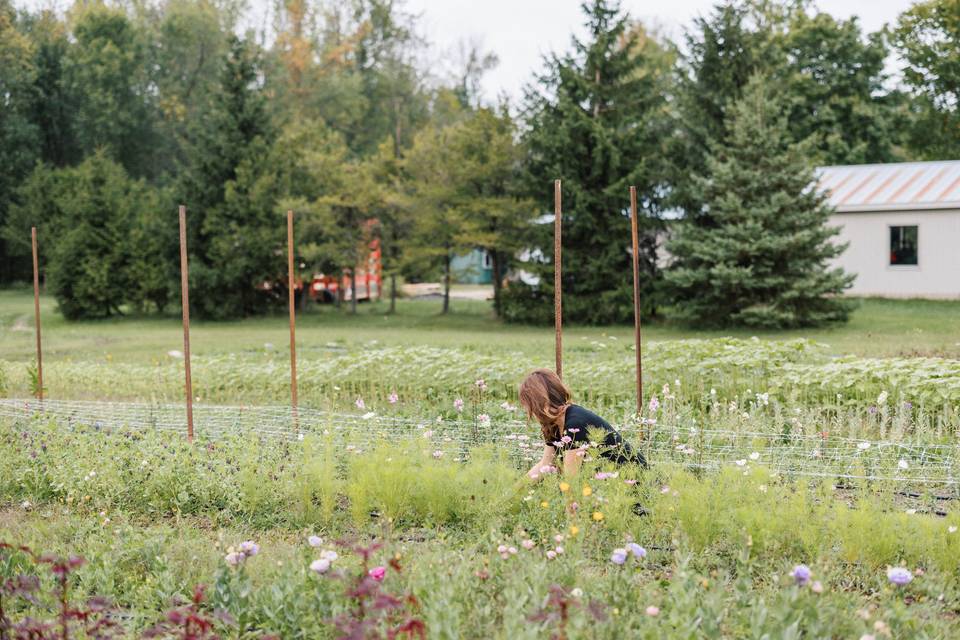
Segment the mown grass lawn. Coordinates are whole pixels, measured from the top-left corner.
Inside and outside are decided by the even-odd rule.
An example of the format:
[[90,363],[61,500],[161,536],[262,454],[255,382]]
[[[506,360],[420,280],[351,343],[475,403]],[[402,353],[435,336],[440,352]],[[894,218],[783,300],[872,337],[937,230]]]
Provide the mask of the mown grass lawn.
[[[383,345],[424,345],[473,348],[490,352],[496,351],[553,354],[553,328],[505,324],[494,317],[490,303],[470,300],[454,300],[450,314],[441,315],[438,301],[400,300],[395,315],[388,314],[386,303],[361,304],[355,316],[331,306],[311,308],[298,317],[298,343],[307,348],[332,342],[355,344],[376,340]],[[923,356],[960,357],[960,301],[889,300],[864,299],[847,324],[815,329],[765,332],[746,330],[696,331],[656,319],[645,320],[644,340],[721,337],[804,338],[827,344],[831,353],[864,356]],[[57,313],[55,300],[44,295],[41,304],[45,359],[100,359],[109,354],[114,361],[147,362],[182,346],[182,332],[178,314],[156,317],[128,316],[99,321],[67,322]],[[192,351],[198,355],[261,349],[268,343],[285,350],[288,339],[286,317],[280,309],[274,315],[229,322],[192,322]],[[32,293],[26,289],[0,290],[0,354],[6,360],[31,360],[34,352]],[[611,336],[627,341],[632,340],[632,326],[590,327],[566,325],[565,344]]]

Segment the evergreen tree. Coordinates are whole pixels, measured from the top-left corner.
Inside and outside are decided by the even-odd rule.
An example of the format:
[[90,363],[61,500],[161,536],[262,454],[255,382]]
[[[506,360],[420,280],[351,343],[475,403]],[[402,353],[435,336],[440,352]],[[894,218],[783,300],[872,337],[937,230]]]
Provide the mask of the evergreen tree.
[[[141,211],[156,211],[158,203],[154,191],[141,182],[131,180],[120,165],[109,159],[104,151],[98,151],[77,167],[55,170],[40,165],[24,185],[24,195],[33,195],[28,206],[18,208],[15,215],[25,229],[41,220],[45,249],[45,268],[49,286],[57,300],[60,310],[67,319],[106,317],[120,312],[122,307],[136,297],[131,269],[133,249],[130,239]],[[156,260],[159,256],[146,254],[139,257],[145,261]],[[37,209],[42,202],[43,211]]]
[[838,231],[826,225],[831,213],[825,194],[811,187],[816,179],[808,160],[813,141],[791,142],[783,103],[772,96],[764,77],[757,75],[746,85],[743,97],[730,109],[726,145],[714,143],[706,160],[706,172],[695,179],[694,192],[701,206],[681,223],[667,248],[675,260],[664,276],[675,305],[674,317],[702,326],[744,325],[762,327],[799,327],[846,319],[851,303],[837,296],[850,286],[854,277],[827,265],[846,248],[831,241]]
[[[648,314],[653,306],[652,293],[657,274],[655,250],[656,231],[661,227],[657,217],[663,190],[663,168],[661,162],[667,137],[664,86],[670,71],[659,66],[665,58],[636,45],[641,31],[628,28],[628,18],[612,0],[594,0],[583,4],[589,35],[586,41],[574,40],[572,54],[550,57],[548,70],[527,93],[526,189],[543,213],[553,212],[553,180],[563,179],[563,202],[564,314],[568,320],[592,323],[625,321],[632,317],[632,273],[630,252],[629,185],[636,185],[641,196],[640,255],[643,301]],[[540,285],[531,288],[515,283],[504,300],[507,319],[542,322],[551,318],[553,244],[546,225],[537,225],[538,234],[530,240],[530,249],[539,249],[545,260],[525,266],[540,275]]]
[[260,286],[282,272],[283,260],[278,257],[284,237],[282,220],[275,208],[278,196],[276,177],[270,165],[269,141],[273,132],[262,87],[258,55],[251,43],[233,37],[221,71],[221,85],[209,114],[194,126],[181,193],[189,212],[192,298],[199,316],[216,318],[237,317],[262,311],[266,302]]

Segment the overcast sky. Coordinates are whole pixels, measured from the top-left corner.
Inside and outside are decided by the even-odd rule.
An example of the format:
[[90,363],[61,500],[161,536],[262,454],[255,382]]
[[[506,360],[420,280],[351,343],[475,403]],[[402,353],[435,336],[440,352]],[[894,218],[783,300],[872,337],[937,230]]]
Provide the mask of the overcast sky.
[[[512,98],[522,96],[522,86],[540,66],[544,53],[567,50],[572,34],[583,35],[580,0],[407,0],[408,8],[421,15],[422,29],[439,54],[455,51],[458,41],[476,39],[487,50],[496,52],[501,63],[484,78],[485,99],[491,100],[502,91]],[[695,16],[708,14],[715,0],[622,0],[622,5],[631,15],[659,28],[669,37],[678,40]],[[820,0],[818,5],[837,17],[848,18],[857,14],[865,31],[876,31],[886,23],[893,23],[899,14],[914,3],[909,0]]]

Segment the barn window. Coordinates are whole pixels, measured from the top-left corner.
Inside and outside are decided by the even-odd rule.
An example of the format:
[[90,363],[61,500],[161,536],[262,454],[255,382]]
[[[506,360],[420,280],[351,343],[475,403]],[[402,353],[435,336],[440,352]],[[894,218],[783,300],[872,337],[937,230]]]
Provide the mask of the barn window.
[[898,266],[901,265],[918,265],[918,226],[890,226],[890,264]]

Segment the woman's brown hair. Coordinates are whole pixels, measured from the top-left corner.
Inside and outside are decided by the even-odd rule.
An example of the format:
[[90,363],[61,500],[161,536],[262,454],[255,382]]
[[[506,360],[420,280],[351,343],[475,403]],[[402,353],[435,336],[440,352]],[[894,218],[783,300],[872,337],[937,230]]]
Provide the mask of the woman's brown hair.
[[556,373],[548,369],[537,369],[528,374],[519,387],[519,400],[522,407],[526,410],[528,417],[536,419],[540,424],[543,437],[547,444],[560,440],[564,426],[564,420],[566,409],[570,405],[571,393]]

